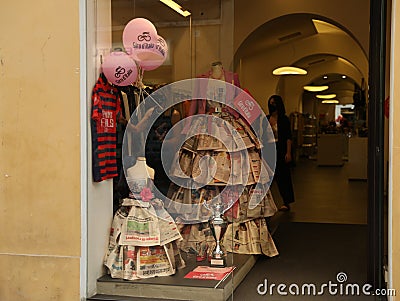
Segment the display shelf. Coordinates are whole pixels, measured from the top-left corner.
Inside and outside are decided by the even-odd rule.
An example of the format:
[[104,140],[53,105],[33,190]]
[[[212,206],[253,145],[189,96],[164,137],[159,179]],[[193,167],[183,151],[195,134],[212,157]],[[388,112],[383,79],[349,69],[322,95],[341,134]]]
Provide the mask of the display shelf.
[[317,135],[316,120],[315,116],[307,114],[305,114],[303,118],[304,120],[304,124],[302,134],[302,154],[311,158],[311,157],[315,155],[317,143]]
[[[132,281],[128,281],[120,279],[114,279],[107,275],[100,277],[97,282],[97,294],[98,298],[105,296],[115,296],[116,300],[125,300],[116,298],[123,297],[135,297],[157,299],[187,300],[200,301],[224,301],[228,299],[236,288],[243,280],[254,265],[258,257],[257,255],[234,254],[228,252],[227,261],[228,266],[236,266],[235,270],[224,281],[189,279],[184,278],[185,275],[199,265],[208,265],[208,261],[196,262],[194,254],[188,258],[184,256],[186,267],[177,271],[175,275],[163,277],[156,277]],[[101,299],[94,299],[96,295],[91,300],[103,300]],[[109,301],[114,299],[105,299]]]

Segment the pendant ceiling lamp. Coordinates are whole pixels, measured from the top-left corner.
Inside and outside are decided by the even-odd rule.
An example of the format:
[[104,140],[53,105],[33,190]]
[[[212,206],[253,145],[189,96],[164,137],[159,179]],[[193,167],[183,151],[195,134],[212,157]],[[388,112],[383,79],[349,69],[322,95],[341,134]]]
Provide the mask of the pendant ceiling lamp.
[[338,100],[330,99],[328,100],[323,100],[322,103],[327,104],[337,104],[340,102]]
[[322,85],[324,86],[304,86],[303,89],[307,91],[314,92],[321,92],[326,90],[330,87],[326,85]]
[[321,95],[316,95],[317,98],[322,99],[332,99],[336,97],[336,94],[319,94]]
[[307,73],[308,72],[304,69],[296,67],[290,66],[283,66],[285,67],[280,67],[273,70],[273,75],[306,75]]

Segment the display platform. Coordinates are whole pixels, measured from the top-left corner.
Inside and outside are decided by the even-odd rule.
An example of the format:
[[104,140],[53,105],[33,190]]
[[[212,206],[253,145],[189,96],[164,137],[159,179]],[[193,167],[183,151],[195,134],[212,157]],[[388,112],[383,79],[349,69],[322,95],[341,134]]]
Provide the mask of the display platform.
[[[177,271],[175,275],[163,277],[157,277],[132,281],[111,278],[109,275],[105,275],[98,279],[97,284],[97,292],[99,296],[103,295],[112,296],[116,296],[115,300],[123,300],[117,297],[136,297],[156,299],[186,300],[201,301],[224,301],[228,299],[236,288],[243,280],[247,274],[255,264],[258,257],[257,255],[246,255],[229,253],[227,256],[227,266],[235,266],[234,271],[222,280],[211,280],[189,279],[183,277],[192,271],[198,266],[203,265],[207,265],[208,261],[196,262],[194,255],[185,256],[183,257],[186,263],[186,267]],[[91,300],[105,300],[103,299],[88,299]]]

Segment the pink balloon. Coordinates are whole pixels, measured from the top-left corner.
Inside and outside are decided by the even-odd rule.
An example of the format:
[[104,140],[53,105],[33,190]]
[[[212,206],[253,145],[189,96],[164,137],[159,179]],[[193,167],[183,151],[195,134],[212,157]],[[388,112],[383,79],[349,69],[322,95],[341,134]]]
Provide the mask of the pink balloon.
[[159,57],[158,59],[150,60],[141,60],[137,62],[138,64],[143,70],[150,71],[155,69],[162,65],[165,61],[168,55],[168,46],[164,38],[160,36],[158,36],[156,48],[156,51]]
[[158,35],[155,26],[148,20],[144,18],[134,18],[125,26],[122,37],[124,47],[126,51],[133,59],[137,61],[150,60],[155,60],[160,59],[158,52],[156,51],[157,39]]
[[119,51],[115,51],[106,56],[102,65],[102,70],[108,81],[116,85],[121,86],[127,86],[134,83],[136,81],[138,73],[137,68],[135,61],[130,58],[129,55],[124,52]]

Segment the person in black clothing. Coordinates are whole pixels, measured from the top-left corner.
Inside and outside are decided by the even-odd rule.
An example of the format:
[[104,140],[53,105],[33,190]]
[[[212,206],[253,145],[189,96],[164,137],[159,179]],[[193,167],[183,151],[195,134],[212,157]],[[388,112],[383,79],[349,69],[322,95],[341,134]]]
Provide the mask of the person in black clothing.
[[290,166],[289,165],[292,160],[291,150],[292,144],[292,136],[291,132],[290,121],[286,114],[285,107],[281,96],[277,95],[272,95],[268,100],[268,106],[269,114],[267,117],[273,132],[276,146],[276,162],[274,178],[276,182],[284,204],[280,207],[280,211],[290,211],[290,204],[295,201],[293,187],[292,183]]
[[171,116],[164,114],[159,116],[152,127],[147,138],[146,143],[145,150],[146,161],[149,166],[154,169],[155,173],[154,180],[154,184],[158,189],[161,192],[162,196],[156,195],[160,198],[167,195],[168,189],[170,185],[170,180],[167,174],[168,170],[164,169],[165,162],[163,165],[161,154],[161,150],[165,137],[172,127]]

